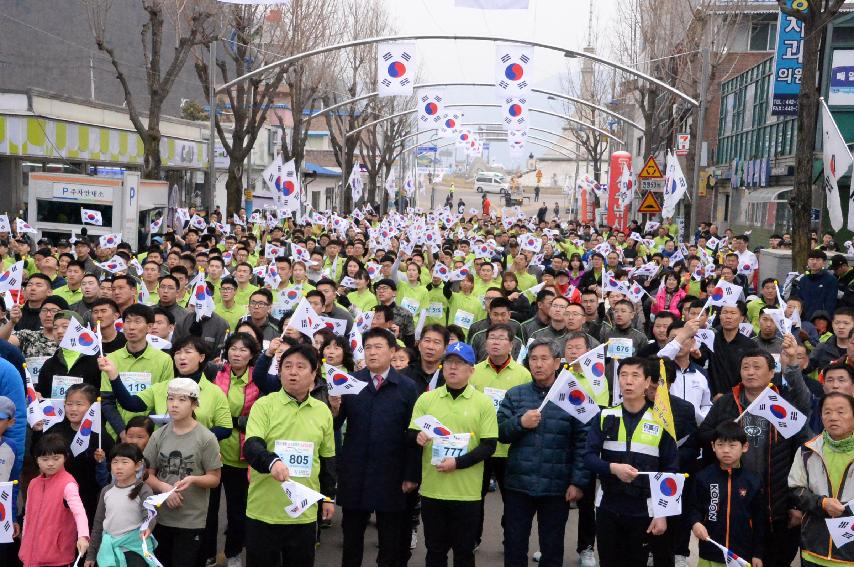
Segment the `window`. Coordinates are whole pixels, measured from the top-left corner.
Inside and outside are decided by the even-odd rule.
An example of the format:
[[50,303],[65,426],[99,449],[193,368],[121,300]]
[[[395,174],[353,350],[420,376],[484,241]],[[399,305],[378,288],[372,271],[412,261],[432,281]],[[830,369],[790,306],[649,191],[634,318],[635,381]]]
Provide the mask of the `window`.
[[37,199],[37,222],[47,222],[79,225],[81,221],[81,207],[102,212],[103,227],[111,227],[113,223],[112,215],[114,206],[110,205],[97,204],[74,201],[56,201],[41,199]]
[[777,27],[776,22],[766,22],[755,22],[751,23],[750,30],[749,44],[748,48],[750,52],[773,51],[776,40],[776,33]]

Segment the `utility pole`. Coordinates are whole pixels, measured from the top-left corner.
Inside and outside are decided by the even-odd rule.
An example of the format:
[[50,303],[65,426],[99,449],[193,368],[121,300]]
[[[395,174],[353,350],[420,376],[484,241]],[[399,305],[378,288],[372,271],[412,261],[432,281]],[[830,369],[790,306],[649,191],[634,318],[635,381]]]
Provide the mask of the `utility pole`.
[[[208,66],[209,72],[208,99],[209,97],[209,130],[208,153],[208,183],[209,187],[208,210],[214,210],[216,182],[215,152],[216,148],[215,141],[216,133],[215,129],[216,97],[214,80],[216,65],[216,41],[211,41],[210,45]],[[226,216],[229,211],[225,211]],[[252,211],[247,211],[248,215]]]
[[701,159],[705,117],[707,104],[707,93],[709,86],[710,64],[710,54],[708,46],[701,49],[701,77],[699,95],[698,123],[696,130],[696,139],[694,142],[695,149],[694,150],[695,155],[690,198],[691,204],[689,224],[685,226],[685,237],[697,226],[698,190],[700,179],[700,163]]

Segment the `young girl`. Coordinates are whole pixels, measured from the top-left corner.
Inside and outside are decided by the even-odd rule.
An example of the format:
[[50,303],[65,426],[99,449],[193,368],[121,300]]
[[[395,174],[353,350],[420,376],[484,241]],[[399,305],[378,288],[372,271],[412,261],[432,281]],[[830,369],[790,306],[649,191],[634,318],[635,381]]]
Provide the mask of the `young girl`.
[[149,464],[147,484],[157,493],[172,492],[160,509],[155,534],[159,544],[156,556],[167,567],[192,566],[198,564],[211,489],[219,485],[222,466],[219,447],[215,434],[194,419],[194,410],[198,408],[200,391],[199,384],[189,378],[175,378],[168,383],[167,396],[168,413],[172,421],[154,432],[144,452],[144,456]]
[[[74,456],[69,454],[65,462],[65,469],[75,480],[79,487],[79,494],[89,520],[95,517],[100,489],[110,481],[105,465],[106,455],[112,448],[113,442],[108,434],[99,440],[99,434],[91,431],[88,448]],[[73,384],[67,391],[64,406],[65,416],[64,420],[51,428],[50,433],[60,435],[65,440],[66,446],[70,447],[91,405],[97,400],[99,393],[91,384]]]
[[80,553],[85,554],[89,545],[89,526],[84,507],[79,494],[77,482],[65,469],[65,464],[70,455],[68,444],[62,435],[52,433],[44,436],[37,442],[33,450],[40,474],[30,482],[27,493],[26,509],[19,557],[25,567],[49,565],[70,565]]
[[[147,548],[150,553],[156,546],[156,542],[149,536],[156,520],[151,522],[146,530],[140,534],[139,528],[148,515],[142,504],[147,497],[153,495],[151,488],[144,483],[147,478],[142,450],[136,445],[131,443],[120,443],[114,447],[110,454],[110,468],[114,481],[101,491],[93,526],[92,536],[84,567],[94,567],[96,558],[99,565],[120,565],[123,559],[126,567],[141,567],[147,565],[157,565],[150,559],[144,557],[141,534],[146,540]],[[137,476],[141,471],[142,477]]]
[[408,348],[398,346],[392,354],[391,366],[399,372],[403,372],[410,364],[414,358],[414,352]]
[[155,429],[155,423],[149,416],[134,416],[126,423],[125,434],[126,442],[133,444],[139,447],[140,451],[144,451]]

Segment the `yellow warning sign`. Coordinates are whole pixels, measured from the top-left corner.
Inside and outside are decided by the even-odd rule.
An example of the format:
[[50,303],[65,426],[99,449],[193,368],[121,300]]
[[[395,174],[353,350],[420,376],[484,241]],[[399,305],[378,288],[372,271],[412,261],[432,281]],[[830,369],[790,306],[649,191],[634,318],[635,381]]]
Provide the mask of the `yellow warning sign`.
[[662,179],[664,176],[659,166],[653,156],[650,156],[642,168],[638,177],[640,179]]
[[642,201],[638,209],[638,213],[652,214],[661,213],[661,206],[655,196],[653,192],[647,192]]

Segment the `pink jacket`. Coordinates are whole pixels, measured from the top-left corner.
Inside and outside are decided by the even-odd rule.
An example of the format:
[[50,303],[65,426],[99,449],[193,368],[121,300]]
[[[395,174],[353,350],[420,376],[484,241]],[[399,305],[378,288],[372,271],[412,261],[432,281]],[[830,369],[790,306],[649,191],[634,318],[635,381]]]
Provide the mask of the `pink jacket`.
[[71,564],[77,555],[76,544],[78,537],[89,537],[89,530],[85,510],[79,496],[78,486],[71,474],[64,470],[49,478],[41,475],[32,480],[28,487],[25,520],[19,557],[25,567],[33,567],[63,565]]
[[687,294],[682,288],[678,289],[673,295],[670,302],[670,306],[666,305],[666,291],[663,287],[655,296],[655,300],[651,307],[651,313],[656,314],[662,311],[669,311],[673,313],[678,317],[682,317],[680,311],[678,308],[679,303]]

